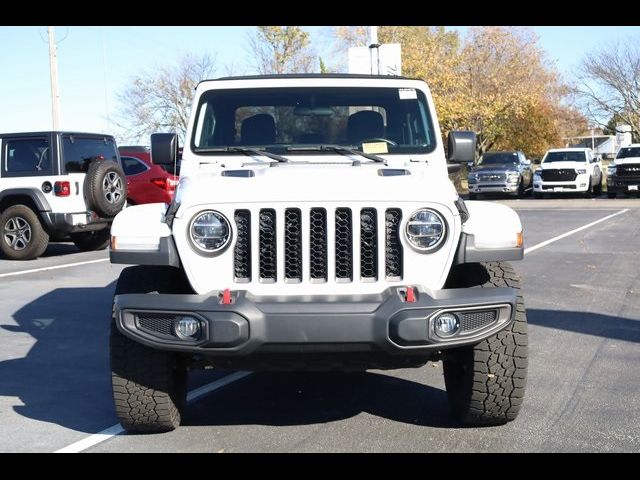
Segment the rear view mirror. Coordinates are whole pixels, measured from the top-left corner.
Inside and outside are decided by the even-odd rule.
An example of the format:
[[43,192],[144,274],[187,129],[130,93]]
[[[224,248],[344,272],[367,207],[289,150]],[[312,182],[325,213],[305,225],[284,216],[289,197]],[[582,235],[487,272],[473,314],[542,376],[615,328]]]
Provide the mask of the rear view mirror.
[[448,137],[448,161],[455,163],[467,163],[475,161],[476,151],[476,134],[471,131],[450,131]]
[[294,115],[301,116],[330,116],[334,115],[333,109],[329,107],[309,107],[297,106],[294,110]]
[[155,133],[151,135],[151,158],[153,163],[162,166],[169,166],[173,167],[178,157],[178,138],[176,133]]

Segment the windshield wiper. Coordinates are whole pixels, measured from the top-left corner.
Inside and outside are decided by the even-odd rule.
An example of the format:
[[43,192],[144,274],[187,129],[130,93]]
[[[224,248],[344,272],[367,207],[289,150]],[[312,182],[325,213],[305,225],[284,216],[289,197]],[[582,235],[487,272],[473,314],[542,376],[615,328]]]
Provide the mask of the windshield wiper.
[[260,150],[252,148],[247,147],[233,146],[224,147],[201,148],[196,151],[199,152],[237,152],[242,153],[249,156],[255,155],[256,156],[265,156],[271,159],[281,163],[285,163],[289,161],[289,159],[285,157],[268,152],[265,150]]
[[382,163],[387,164],[386,160],[379,156],[359,151],[346,146],[336,145],[312,145],[310,146],[304,146],[288,147],[287,151],[302,151],[306,150],[315,151],[333,151],[342,155],[354,155],[363,157],[378,163]]

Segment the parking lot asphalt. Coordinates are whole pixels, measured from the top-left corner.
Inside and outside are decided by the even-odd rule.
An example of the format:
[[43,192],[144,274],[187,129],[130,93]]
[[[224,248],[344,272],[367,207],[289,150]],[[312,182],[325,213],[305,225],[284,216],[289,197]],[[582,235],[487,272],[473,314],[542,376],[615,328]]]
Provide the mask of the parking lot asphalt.
[[[72,445],[71,451],[108,452],[151,451],[157,452],[352,451],[362,452],[429,451],[640,451],[640,264],[637,239],[640,235],[640,199],[603,199],[503,200],[518,211],[524,226],[525,246],[529,249],[549,240],[556,240],[527,253],[523,261],[513,263],[523,280],[529,323],[529,376],[524,406],[518,418],[507,426],[465,429],[450,418],[440,363],[430,363],[423,368],[350,374],[328,373],[257,373],[227,377],[231,372],[195,372],[190,378],[191,389],[224,379],[187,408],[183,426],[173,432],[155,435],[92,435],[117,423],[112,405],[108,360],[108,325],[112,292],[122,266],[108,264],[106,252],[79,253],[71,244],[52,245],[43,259],[21,263],[0,259],[0,401],[0,451],[56,451]],[[588,227],[562,238],[557,237],[591,223]]]

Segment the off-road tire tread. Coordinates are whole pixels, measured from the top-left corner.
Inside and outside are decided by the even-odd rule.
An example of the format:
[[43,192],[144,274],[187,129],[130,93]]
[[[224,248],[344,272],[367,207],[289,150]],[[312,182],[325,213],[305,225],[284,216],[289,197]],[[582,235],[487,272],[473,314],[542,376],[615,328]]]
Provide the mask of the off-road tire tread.
[[[455,415],[465,423],[477,425],[494,425],[503,424],[515,419],[523,402],[526,383],[528,358],[527,324],[526,312],[522,296],[518,294],[514,322],[510,326],[476,345],[457,350],[449,360],[445,359],[444,364],[445,381],[451,407]],[[489,262],[478,264],[469,264],[471,272],[467,271],[462,280],[462,271],[457,272],[459,278],[452,281],[460,286],[488,288],[495,287],[508,287],[520,290],[520,279],[508,262]],[[462,373],[456,360],[463,360],[473,364],[473,372]]]
[[[111,325],[110,345],[113,395],[117,417],[125,430],[132,432],[165,432],[177,428],[181,421],[181,413],[186,403],[186,392],[187,370],[184,363],[178,354],[153,349],[140,344],[126,337],[119,331],[113,318]],[[168,293],[177,275],[166,267],[137,266],[127,268],[122,272],[116,288],[116,294],[133,293]]]

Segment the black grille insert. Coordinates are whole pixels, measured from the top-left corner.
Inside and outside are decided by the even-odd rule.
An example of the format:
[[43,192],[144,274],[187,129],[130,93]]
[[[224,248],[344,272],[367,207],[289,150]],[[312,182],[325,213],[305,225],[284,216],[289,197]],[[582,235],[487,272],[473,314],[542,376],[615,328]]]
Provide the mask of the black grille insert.
[[139,328],[154,334],[158,334],[166,336],[174,336],[173,325],[176,316],[172,314],[152,313],[154,314],[146,313],[137,314],[137,320]]
[[360,235],[361,259],[360,275],[362,279],[366,279],[374,281],[378,278],[378,261],[377,257],[378,253],[377,234],[377,216],[375,208],[366,208],[361,210],[360,215]]
[[335,246],[336,278],[345,281],[353,281],[353,240],[352,213],[350,208],[337,208],[335,215]]
[[402,217],[402,211],[399,209],[387,209],[385,217],[385,271],[386,279],[390,281],[397,281],[402,279],[403,273],[403,251],[400,239],[400,225]]
[[629,164],[627,165],[618,165],[616,169],[616,176],[631,177],[640,177],[640,164]]
[[296,208],[285,209],[285,228],[284,239],[285,269],[285,279],[298,282],[302,280],[302,243],[301,236],[302,232],[301,221],[301,210]]
[[543,181],[574,181],[578,175],[574,169],[549,169],[547,170],[542,170],[541,177]]
[[486,310],[484,311],[466,312],[462,312],[459,314],[460,322],[460,328],[462,332],[472,331],[486,326],[497,321],[497,310]]
[[277,278],[276,253],[276,217],[275,210],[271,209],[261,209],[259,217],[259,250],[260,254],[259,263],[259,272],[260,280],[270,283],[275,282]]
[[327,280],[327,214],[325,208],[312,208],[310,212],[310,278],[313,280]]
[[234,274],[236,282],[251,282],[251,214],[249,210],[237,210],[235,213],[235,218],[237,233],[237,239],[234,251]]

